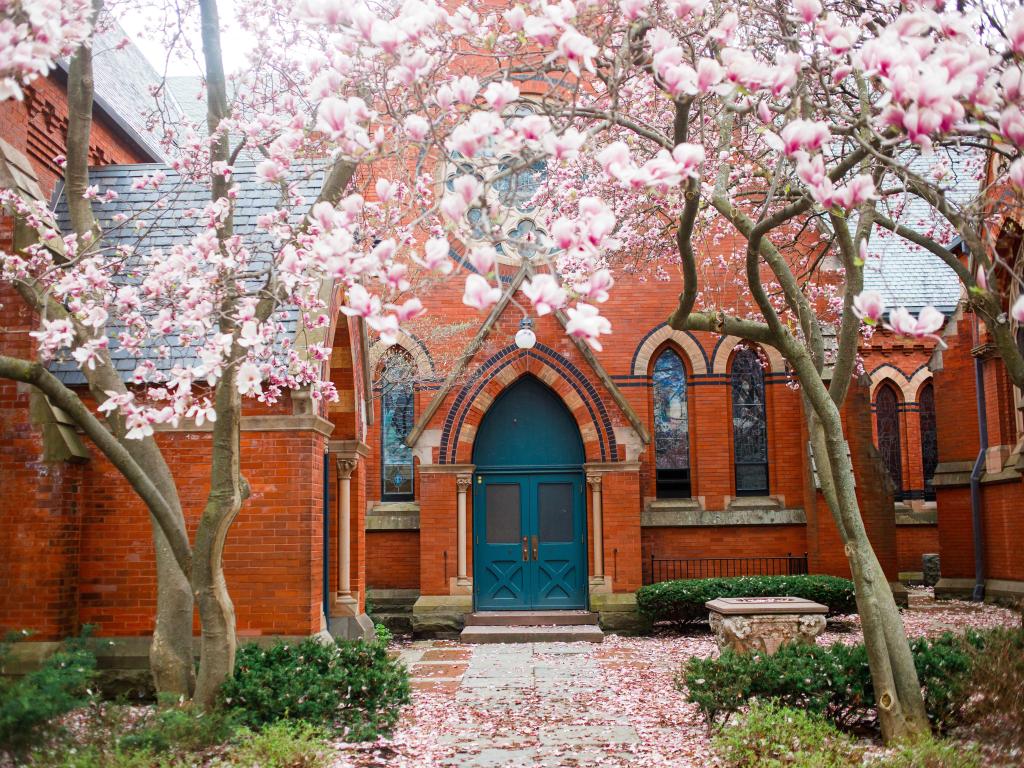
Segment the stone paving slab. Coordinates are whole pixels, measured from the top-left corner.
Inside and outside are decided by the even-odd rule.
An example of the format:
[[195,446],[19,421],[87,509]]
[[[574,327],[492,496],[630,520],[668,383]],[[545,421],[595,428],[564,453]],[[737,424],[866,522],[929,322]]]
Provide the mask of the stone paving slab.
[[[639,764],[637,750],[648,750],[628,710],[616,711],[612,704],[620,689],[614,675],[656,675],[670,681],[677,659],[662,668],[630,651],[585,643],[535,643],[462,646],[434,641],[419,641],[403,648],[401,656],[409,666],[415,696],[433,696],[432,718],[437,718],[437,733],[432,738],[440,750],[414,764],[416,768],[630,768]],[[432,719],[421,724],[430,730]]]

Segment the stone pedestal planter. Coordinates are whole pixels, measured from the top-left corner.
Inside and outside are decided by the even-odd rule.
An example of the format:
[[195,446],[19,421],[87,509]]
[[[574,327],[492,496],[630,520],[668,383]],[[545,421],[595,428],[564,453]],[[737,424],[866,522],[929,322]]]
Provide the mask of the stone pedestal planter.
[[759,652],[771,655],[784,643],[795,642],[814,643],[817,636],[825,630],[827,606],[800,598],[786,597],[754,597],[750,598],[720,598],[706,602],[705,606],[709,609],[709,623],[716,636],[720,650],[730,648],[738,652]]

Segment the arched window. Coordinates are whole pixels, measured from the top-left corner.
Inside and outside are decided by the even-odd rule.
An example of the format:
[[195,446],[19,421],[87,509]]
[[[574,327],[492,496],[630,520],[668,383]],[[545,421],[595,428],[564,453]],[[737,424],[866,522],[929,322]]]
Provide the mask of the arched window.
[[899,407],[897,394],[890,385],[883,383],[878,388],[875,401],[876,419],[876,428],[878,439],[878,448],[896,490],[895,499],[901,501],[904,497],[901,462],[901,443],[898,412]]
[[932,481],[938,462],[938,453],[935,408],[934,392],[933,385],[929,382],[923,387],[919,396],[920,423],[922,462],[924,477],[925,499],[930,500],[935,500],[935,492]]
[[656,469],[657,498],[689,498],[691,494],[686,373],[683,363],[678,354],[667,348],[656,361],[652,376]]
[[403,442],[414,425],[414,392],[413,383],[415,367],[409,353],[397,348],[386,353],[380,378],[381,396],[381,412],[382,500],[412,500],[414,491],[413,460],[412,449]]
[[737,496],[765,495],[768,491],[768,460],[764,374],[757,350],[749,348],[737,348],[733,359],[731,379],[732,389],[734,454],[736,490]]

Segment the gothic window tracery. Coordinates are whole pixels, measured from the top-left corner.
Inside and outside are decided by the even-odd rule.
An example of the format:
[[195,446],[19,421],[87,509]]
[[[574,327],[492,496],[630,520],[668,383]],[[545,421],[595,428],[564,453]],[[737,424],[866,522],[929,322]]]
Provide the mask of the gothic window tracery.
[[921,445],[922,464],[924,476],[925,499],[930,500],[935,500],[935,492],[932,482],[938,462],[938,452],[934,391],[932,383],[928,383],[922,388],[919,398]]
[[754,349],[743,347],[736,350],[733,360],[731,377],[734,456],[736,491],[738,496],[764,495],[768,493],[768,459],[764,372],[758,352]]
[[667,349],[657,358],[652,375],[657,497],[662,498],[689,498],[691,494],[689,435],[686,371],[680,356],[673,349]]
[[414,492],[414,470],[412,450],[404,441],[414,425],[414,382],[415,366],[411,357],[405,350],[394,349],[385,354],[379,383],[381,392],[381,415],[382,500],[412,500]]
[[899,423],[899,402],[895,391],[889,384],[883,383],[878,387],[875,402],[878,448],[896,490],[895,499],[899,501],[904,498],[904,491],[902,475],[901,442]]

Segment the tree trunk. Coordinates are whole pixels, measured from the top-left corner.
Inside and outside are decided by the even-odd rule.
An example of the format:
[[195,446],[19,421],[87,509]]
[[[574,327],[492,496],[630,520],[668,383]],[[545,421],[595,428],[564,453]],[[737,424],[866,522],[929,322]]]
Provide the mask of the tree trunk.
[[871,545],[862,521],[856,496],[852,463],[846,449],[838,409],[829,397],[818,404],[825,413],[822,419],[820,411],[808,412],[808,419],[816,466],[822,491],[828,504],[844,544],[853,579],[883,739],[887,743],[916,737],[931,732],[920,685],[902,620],[888,581]]
[[176,561],[166,537],[158,525],[154,522],[153,529],[157,576],[157,607],[154,628],[149,656],[152,676],[158,696],[186,700],[190,699],[195,691],[196,677],[193,649],[193,618],[194,602],[189,580]]
[[223,549],[228,532],[241,507],[246,487],[240,472],[240,432],[241,396],[236,385],[236,367],[230,366],[218,384],[215,405],[218,419],[214,422],[210,494],[197,532],[193,554],[192,587],[199,611],[202,626],[200,667],[193,702],[201,708],[208,710],[215,704],[220,685],[233,673],[236,645],[234,608],[228,592],[223,570]]

